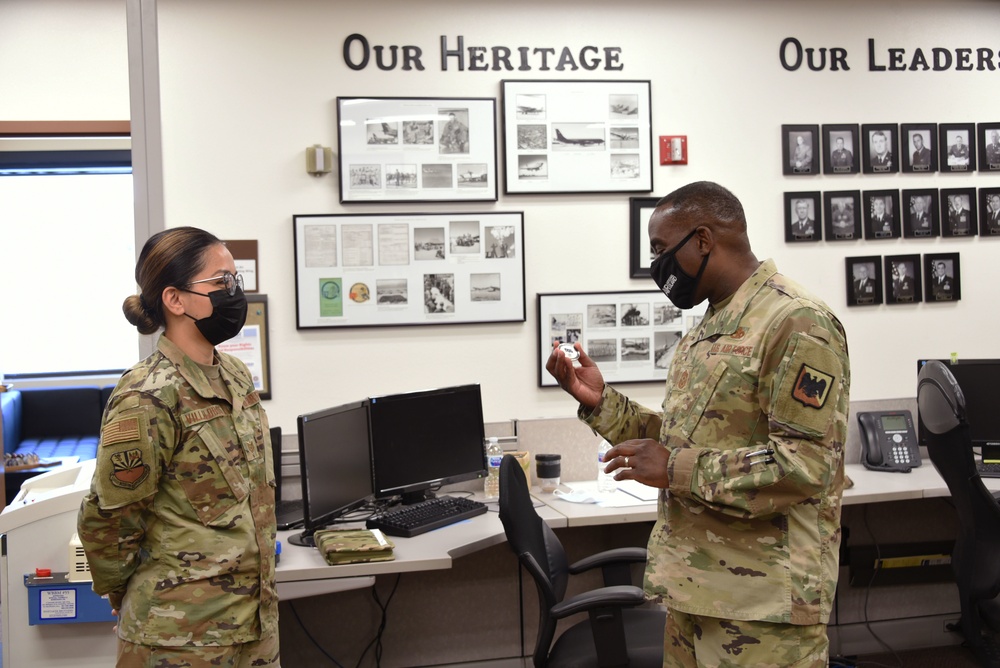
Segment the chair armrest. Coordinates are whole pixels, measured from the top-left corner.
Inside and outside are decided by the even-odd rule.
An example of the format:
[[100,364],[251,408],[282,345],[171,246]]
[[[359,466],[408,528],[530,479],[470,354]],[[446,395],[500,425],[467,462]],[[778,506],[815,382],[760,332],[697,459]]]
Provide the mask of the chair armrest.
[[647,550],[643,547],[625,547],[604,551],[581,559],[568,566],[568,573],[573,574],[578,574],[596,567],[602,567],[608,564],[633,563],[645,563],[647,559]]
[[628,585],[619,585],[588,591],[565,599],[551,608],[550,613],[554,619],[561,619],[582,612],[586,612],[598,608],[613,606],[622,607],[635,607],[644,603],[645,599],[642,589]]

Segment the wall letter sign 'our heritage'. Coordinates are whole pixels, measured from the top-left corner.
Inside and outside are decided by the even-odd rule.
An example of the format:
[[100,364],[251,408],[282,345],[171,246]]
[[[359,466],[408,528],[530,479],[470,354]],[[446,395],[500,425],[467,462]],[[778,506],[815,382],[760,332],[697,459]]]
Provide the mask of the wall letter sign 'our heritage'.
[[[589,46],[574,48],[569,47],[489,46],[465,46],[464,36],[457,36],[454,46],[449,46],[449,37],[440,36],[440,64],[442,72],[453,68],[458,71],[570,71],[587,70],[623,71],[624,65],[620,62],[621,48]],[[365,36],[356,33],[348,36],[343,43],[343,59],[351,70],[365,70],[373,60],[378,69],[388,71],[398,69],[424,71],[422,47],[411,45],[371,45]]]

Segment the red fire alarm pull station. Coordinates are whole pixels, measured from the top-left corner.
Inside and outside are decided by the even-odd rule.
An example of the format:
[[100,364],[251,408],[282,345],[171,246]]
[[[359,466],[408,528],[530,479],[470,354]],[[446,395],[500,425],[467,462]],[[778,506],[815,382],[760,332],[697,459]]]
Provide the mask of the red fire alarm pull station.
[[687,153],[687,137],[684,135],[676,135],[672,136],[660,136],[660,164],[687,164],[688,160]]

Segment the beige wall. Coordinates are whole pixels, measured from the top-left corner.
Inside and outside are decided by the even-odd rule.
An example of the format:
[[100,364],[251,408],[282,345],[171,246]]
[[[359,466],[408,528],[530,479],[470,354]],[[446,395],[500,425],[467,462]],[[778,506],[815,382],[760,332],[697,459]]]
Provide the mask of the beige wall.
[[[647,289],[652,283],[628,278],[628,197],[616,195],[502,196],[495,205],[339,205],[335,175],[314,179],[303,171],[304,148],[314,143],[336,146],[335,100],[338,95],[499,97],[501,78],[623,78],[652,80],[654,134],[688,134],[690,165],[654,167],[655,195],[695,179],[717,179],[745,201],[755,251],[819,293],[843,318],[851,343],[854,399],[913,397],[914,358],[959,353],[962,357],[994,356],[992,303],[1000,269],[991,239],[785,244],[782,232],[783,191],[808,190],[997,186],[997,177],[981,174],[784,178],[780,168],[780,125],[789,123],[994,122],[997,72],[868,72],[867,39],[874,38],[883,62],[886,48],[993,47],[999,20],[993,2],[964,0],[943,6],[935,2],[653,2],[515,3],[487,4],[381,2],[371,5],[291,0],[279,4],[257,0],[159,0],[159,23],[166,223],[204,225],[224,238],[259,238],[261,287],[269,295],[274,398],[267,406],[273,422],[293,433],[296,414],[364,396],[467,382],[482,383],[487,421],[572,415],[574,404],[555,388],[537,388],[535,293]],[[527,322],[515,324],[297,331],[291,216],[297,213],[415,211],[513,210],[525,212]],[[124,1],[6,0],[0,7],[0,120],[124,118],[129,114]],[[844,256],[956,251],[962,253],[963,300],[955,304],[847,309],[844,296]],[[621,46],[622,72],[441,72],[437,57],[440,35],[484,46]],[[357,31],[376,44],[419,45],[424,51],[425,72],[351,71],[340,55],[344,38]],[[791,35],[807,46],[845,47],[851,71],[785,72],[778,59],[779,44]],[[663,394],[658,382],[627,387],[636,398],[655,407]]]

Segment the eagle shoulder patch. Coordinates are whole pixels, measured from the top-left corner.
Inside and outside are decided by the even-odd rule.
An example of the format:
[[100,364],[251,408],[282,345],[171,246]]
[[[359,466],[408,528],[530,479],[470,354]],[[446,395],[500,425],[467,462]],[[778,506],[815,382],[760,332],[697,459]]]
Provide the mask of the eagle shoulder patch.
[[835,377],[829,374],[816,369],[806,364],[802,364],[791,392],[793,399],[806,406],[818,409],[823,407],[829,395],[831,387],[835,381]]

